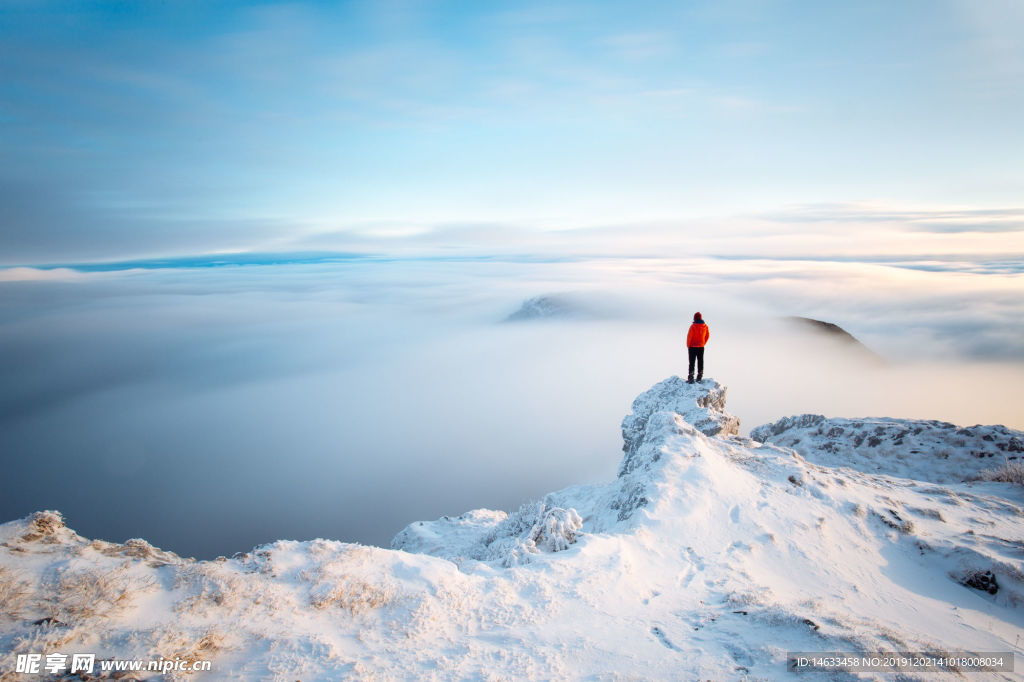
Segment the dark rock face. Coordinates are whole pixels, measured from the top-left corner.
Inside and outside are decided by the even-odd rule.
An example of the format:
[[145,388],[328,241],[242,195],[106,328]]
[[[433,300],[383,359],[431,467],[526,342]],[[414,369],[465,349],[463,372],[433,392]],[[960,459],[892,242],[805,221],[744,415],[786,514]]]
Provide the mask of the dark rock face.
[[960,584],[994,595],[998,592],[999,588],[995,575],[990,571],[972,573],[964,577]]

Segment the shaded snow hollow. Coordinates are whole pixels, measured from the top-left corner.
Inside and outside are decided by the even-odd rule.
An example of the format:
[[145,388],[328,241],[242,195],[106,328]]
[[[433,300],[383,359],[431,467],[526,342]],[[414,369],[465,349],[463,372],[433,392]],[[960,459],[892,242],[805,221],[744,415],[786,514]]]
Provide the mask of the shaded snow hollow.
[[[963,482],[939,466],[891,464],[902,452],[886,426],[886,448],[851,445],[863,429],[803,417],[754,430],[760,439],[799,438],[796,449],[738,437],[738,420],[725,411],[726,388],[713,381],[691,385],[673,376],[638,397],[623,422],[624,454],[616,479],[604,485],[570,487],[529,503],[512,514],[484,509],[409,526],[396,536],[391,550],[326,540],[274,542],[230,559],[198,561],[176,557],[135,539],[122,545],[84,539],[68,529],[55,511],[0,525],[0,679],[13,681],[17,653],[94,652],[102,657],[211,659],[210,679],[332,680],[337,679],[784,679],[787,651],[1018,651],[1024,631],[1024,489],[1011,483]],[[937,422],[913,422],[913,448],[929,464],[955,444],[931,429],[950,430]],[[1008,442],[1022,433],[989,426]],[[910,422],[882,421],[902,431]]]

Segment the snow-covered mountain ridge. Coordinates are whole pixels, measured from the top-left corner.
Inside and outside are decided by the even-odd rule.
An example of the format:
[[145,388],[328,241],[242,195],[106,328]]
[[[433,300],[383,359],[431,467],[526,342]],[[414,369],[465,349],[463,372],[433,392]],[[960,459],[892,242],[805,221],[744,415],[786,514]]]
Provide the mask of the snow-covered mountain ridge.
[[[17,653],[95,652],[104,658],[200,658],[214,662],[207,679],[771,679],[785,678],[788,651],[1020,651],[1024,624],[1024,488],[1010,483],[954,481],[944,469],[934,476],[923,466],[886,475],[880,445],[862,453],[843,434],[813,419],[755,429],[766,440],[810,429],[798,444],[804,451],[738,437],[738,420],[725,411],[726,388],[713,381],[691,385],[674,376],[640,395],[623,423],[624,453],[617,478],[604,485],[567,487],[510,514],[486,509],[409,526],[397,535],[390,550],[324,540],[278,541],[233,558],[199,562],[162,552],[139,540],[118,544],[86,540],[65,527],[58,513],[44,512],[0,526],[0,653],[0,679],[20,679],[12,667]],[[929,422],[915,422],[914,447],[927,458],[940,440]],[[1006,443],[1022,435],[1006,428]],[[859,459],[840,459],[851,447]]]
[[831,467],[846,466],[869,472],[939,482],[958,482],[975,478],[995,465],[1024,461],[1024,433],[1001,426],[976,426],[961,428],[949,423],[931,420],[826,418],[821,415],[806,414],[786,418],[752,429],[751,438],[757,441],[791,448],[813,462]]

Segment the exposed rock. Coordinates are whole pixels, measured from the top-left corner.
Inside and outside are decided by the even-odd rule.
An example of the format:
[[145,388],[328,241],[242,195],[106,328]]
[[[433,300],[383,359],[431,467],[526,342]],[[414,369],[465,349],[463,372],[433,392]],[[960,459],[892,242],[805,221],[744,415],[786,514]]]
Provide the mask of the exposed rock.
[[672,436],[684,433],[688,429],[695,429],[706,435],[723,437],[738,434],[739,419],[725,411],[727,388],[710,378],[699,383],[690,384],[677,376],[671,376],[640,395],[633,401],[631,414],[625,417],[622,423],[624,457],[619,467],[620,491],[611,504],[611,508],[617,510],[619,522],[628,519],[634,511],[647,505],[649,501],[647,477],[633,474],[650,470],[661,458],[666,440]]
[[829,466],[847,466],[871,473],[879,473],[935,482],[955,482],[985,478],[985,472],[997,466],[1023,461],[1016,449],[1024,433],[1000,425],[959,428],[952,424],[934,420],[919,420],[884,418],[850,419],[825,417],[813,413],[783,418],[753,429],[749,435],[754,441],[792,448],[810,461]]
[[993,595],[997,594],[999,587],[996,577],[991,571],[987,571],[971,572],[961,578],[961,584]]
[[[624,458],[619,471],[620,476],[636,467],[635,456],[644,444],[659,437],[663,427],[672,430],[677,415],[685,422],[708,436],[726,436],[738,434],[740,421],[737,417],[725,411],[727,388],[712,379],[706,379],[702,382],[690,384],[678,376],[671,376],[640,395],[633,401],[631,414],[624,418],[622,425]],[[653,419],[659,414],[663,416],[659,422]]]

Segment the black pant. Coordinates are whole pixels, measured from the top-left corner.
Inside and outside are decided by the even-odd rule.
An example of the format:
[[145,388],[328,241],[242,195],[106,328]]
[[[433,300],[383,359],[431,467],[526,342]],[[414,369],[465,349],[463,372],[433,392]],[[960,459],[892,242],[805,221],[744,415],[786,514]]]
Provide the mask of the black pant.
[[688,347],[689,365],[688,376],[692,377],[694,373],[694,364],[696,359],[698,374],[702,376],[704,369],[704,347]]

